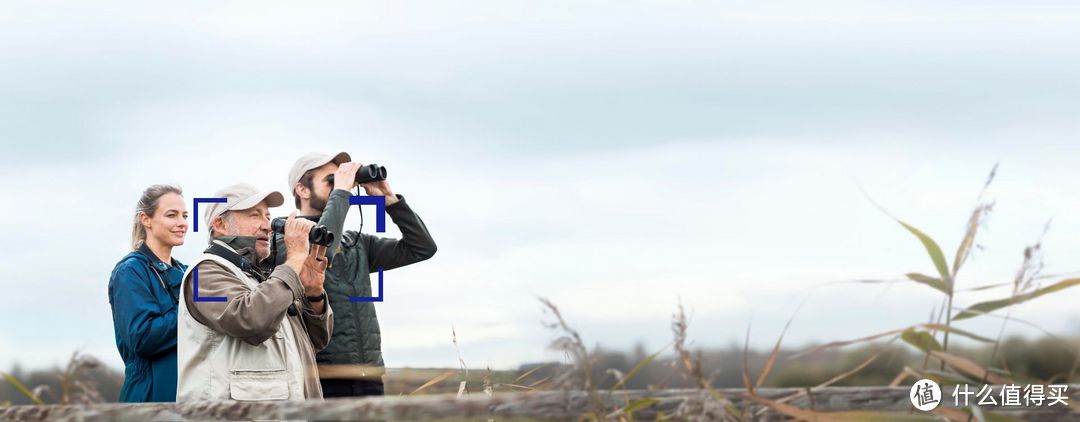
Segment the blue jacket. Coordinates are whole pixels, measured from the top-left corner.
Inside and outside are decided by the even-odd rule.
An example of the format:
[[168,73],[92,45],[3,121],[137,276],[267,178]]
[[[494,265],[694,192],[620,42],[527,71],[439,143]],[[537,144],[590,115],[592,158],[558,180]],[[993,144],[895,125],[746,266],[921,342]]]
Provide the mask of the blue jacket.
[[177,374],[177,303],[182,279],[187,266],[173,259],[172,265],[168,265],[158,259],[145,244],[121,259],[112,272],[108,287],[109,299],[112,310],[116,343],[119,352],[125,363],[125,380],[118,399],[122,402],[171,402],[176,400]]

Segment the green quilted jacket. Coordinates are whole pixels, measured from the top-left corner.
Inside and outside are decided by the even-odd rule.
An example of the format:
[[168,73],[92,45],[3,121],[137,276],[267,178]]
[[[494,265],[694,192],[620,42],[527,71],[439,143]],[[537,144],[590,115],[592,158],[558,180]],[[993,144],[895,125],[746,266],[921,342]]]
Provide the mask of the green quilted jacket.
[[[386,207],[386,212],[402,234],[402,239],[393,239],[352,231],[344,231],[344,222],[349,209],[349,191],[337,189],[332,191],[322,216],[304,216],[328,227],[336,235],[326,254],[333,256],[326,274],[324,286],[335,313],[333,332],[328,346],[316,355],[321,378],[379,379],[383,372],[380,328],[373,302],[350,301],[350,297],[373,297],[372,272],[376,278],[378,269],[389,270],[428,259],[434,255],[437,248],[424,223],[399,194],[399,201]],[[285,262],[285,249],[283,235],[274,234],[274,255],[279,262]]]

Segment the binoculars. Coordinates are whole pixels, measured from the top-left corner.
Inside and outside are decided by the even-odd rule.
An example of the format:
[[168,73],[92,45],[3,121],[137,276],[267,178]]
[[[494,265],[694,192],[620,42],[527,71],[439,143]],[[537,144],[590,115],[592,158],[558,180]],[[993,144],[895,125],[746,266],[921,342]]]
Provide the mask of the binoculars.
[[[328,246],[333,242],[335,235],[324,225],[316,225],[309,230],[309,240],[312,244],[316,244],[324,246]],[[284,234],[286,221],[287,220],[279,218],[272,221],[271,228],[275,233]]]
[[[387,169],[383,166],[376,164],[369,164],[360,167],[357,171],[355,179],[357,184],[366,183],[385,180],[387,176]],[[331,174],[328,177],[328,181],[333,184],[335,175]]]

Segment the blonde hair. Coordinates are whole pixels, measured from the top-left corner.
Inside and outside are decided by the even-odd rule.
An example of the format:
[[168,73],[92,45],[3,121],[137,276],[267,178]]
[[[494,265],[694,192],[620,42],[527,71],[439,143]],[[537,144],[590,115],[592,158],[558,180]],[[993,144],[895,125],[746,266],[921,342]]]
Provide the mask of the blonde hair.
[[143,213],[151,217],[157,210],[160,197],[171,192],[182,196],[182,190],[179,186],[166,184],[155,184],[145,189],[136,206],[132,234],[132,250],[136,250],[146,241],[147,235],[145,227],[141,224],[140,217]]

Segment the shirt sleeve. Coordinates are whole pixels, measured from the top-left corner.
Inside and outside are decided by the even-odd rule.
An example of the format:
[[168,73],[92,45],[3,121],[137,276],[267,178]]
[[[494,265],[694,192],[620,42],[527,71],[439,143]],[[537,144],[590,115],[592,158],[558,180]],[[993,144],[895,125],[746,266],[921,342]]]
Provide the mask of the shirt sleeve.
[[349,202],[351,193],[349,191],[341,189],[334,189],[329,196],[327,203],[319,220],[318,224],[326,226],[328,230],[335,235],[334,241],[328,246],[327,251],[328,256],[339,253],[344,231],[344,225],[350,206]]
[[320,351],[328,345],[333,331],[333,311],[327,297],[325,305],[323,314],[316,314],[314,310],[309,303],[305,299],[302,315],[302,320],[306,328],[312,344],[313,348],[316,352]]
[[190,273],[189,278],[196,277],[197,270],[199,297],[224,297],[226,301],[194,301],[192,280],[186,280],[184,291],[184,299],[194,318],[204,325],[216,331],[239,339],[251,345],[259,345],[274,335],[286,315],[288,307],[302,297],[303,289],[298,276],[291,268],[285,265],[278,266],[267,280],[252,288],[228,269],[213,261],[203,261]]
[[175,308],[166,311],[162,311],[151,289],[156,280],[148,280],[145,272],[141,273],[131,266],[123,266],[113,273],[110,285],[110,295],[115,322],[120,337],[141,357],[148,358],[166,351],[177,345],[177,314]]
[[437,246],[422,220],[409,206],[402,195],[398,195],[399,201],[386,207],[386,212],[402,234],[402,239],[386,238],[362,233],[358,233],[368,256],[369,270],[373,272],[380,268],[388,270],[418,262],[431,258],[437,252]]

